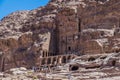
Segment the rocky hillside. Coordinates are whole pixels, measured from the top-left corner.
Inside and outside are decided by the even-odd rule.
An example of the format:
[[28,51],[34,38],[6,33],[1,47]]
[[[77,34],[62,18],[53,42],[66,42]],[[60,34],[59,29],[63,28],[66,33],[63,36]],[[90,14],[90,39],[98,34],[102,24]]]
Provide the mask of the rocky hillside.
[[[33,56],[28,56],[29,54],[33,55],[39,53],[43,50],[47,50],[49,49],[51,32],[57,27],[56,24],[62,27],[67,28],[67,25],[75,25],[80,24],[77,22],[79,18],[81,21],[81,26],[80,39],[79,45],[81,46],[81,50],[80,52],[85,54],[90,53],[94,53],[94,54],[98,53],[102,53],[119,52],[120,50],[120,1],[118,0],[51,0],[46,6],[42,7],[29,11],[21,11],[15,12],[3,18],[0,22],[0,51],[2,56],[3,52],[5,54],[5,58],[7,57],[9,62],[12,59],[10,58],[13,54],[18,55],[18,53],[24,53],[29,60],[29,58],[33,59]],[[6,56],[9,54],[11,56]]]
[[[8,50],[12,51],[18,48],[23,47],[27,48],[31,46],[36,43],[37,43],[41,42],[38,39],[38,35],[42,33],[47,32],[50,30],[54,29],[56,27],[55,24],[57,24],[56,18],[57,20],[57,18],[60,14],[65,15],[64,17],[71,14],[74,14],[82,19],[82,27],[83,39],[90,39],[95,41],[99,43],[98,44],[101,46],[103,45],[101,44],[108,45],[103,43],[107,43],[108,39],[105,38],[107,37],[111,37],[109,38],[115,37],[113,36],[119,37],[119,30],[116,28],[119,28],[119,5],[119,0],[51,0],[46,6],[38,8],[34,10],[28,11],[21,11],[15,12],[3,18],[0,22],[0,49],[1,51]],[[117,44],[115,43],[107,44],[109,45],[113,44],[114,48],[117,47],[119,40],[119,38],[113,40],[118,43]],[[66,10],[69,10],[69,12],[67,11],[66,13]],[[65,21],[64,19],[61,20]]]

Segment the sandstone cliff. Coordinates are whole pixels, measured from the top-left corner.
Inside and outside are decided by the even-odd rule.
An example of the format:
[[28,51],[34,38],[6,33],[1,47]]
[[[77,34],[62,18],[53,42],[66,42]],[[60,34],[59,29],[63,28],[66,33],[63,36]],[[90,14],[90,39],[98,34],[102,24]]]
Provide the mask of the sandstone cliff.
[[[120,1],[118,0],[51,0],[46,6],[42,7],[29,11],[21,11],[15,12],[3,18],[0,22],[0,49],[1,55],[5,57],[5,63],[10,63],[12,60],[14,65],[19,66],[23,64],[28,66],[31,67],[36,64],[32,64],[34,63],[37,56],[35,55],[40,55],[39,53],[44,50],[48,52],[57,52],[57,48],[63,55],[63,53],[67,48],[64,46],[66,43],[62,46],[60,46],[65,40],[63,36],[68,35],[70,42],[67,47],[72,53],[83,54],[93,54],[102,53],[119,52],[120,50],[120,9],[119,11],[120,5]],[[70,41],[72,40],[71,35],[75,35],[78,34],[73,40],[78,38],[79,36],[79,41]],[[18,62],[14,62],[15,57],[18,61]],[[19,59],[18,59],[18,55],[19,55]],[[19,60],[22,61],[20,63]],[[50,37],[53,36],[54,34],[54,37]]]

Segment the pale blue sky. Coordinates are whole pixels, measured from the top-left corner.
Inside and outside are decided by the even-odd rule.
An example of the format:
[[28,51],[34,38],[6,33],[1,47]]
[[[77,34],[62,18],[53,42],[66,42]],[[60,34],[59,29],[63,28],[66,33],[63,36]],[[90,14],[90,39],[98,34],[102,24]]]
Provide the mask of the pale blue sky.
[[49,0],[0,0],[0,19],[1,19],[5,16],[13,12],[20,10],[31,10],[41,6],[43,6],[47,4]]

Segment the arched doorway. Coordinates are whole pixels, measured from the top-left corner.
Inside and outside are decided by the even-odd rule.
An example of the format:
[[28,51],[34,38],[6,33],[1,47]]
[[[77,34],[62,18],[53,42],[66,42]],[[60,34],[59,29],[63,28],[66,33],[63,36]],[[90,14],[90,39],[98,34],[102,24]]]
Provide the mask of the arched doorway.
[[41,64],[44,65],[45,63],[45,57],[44,59],[43,57],[42,62]]
[[66,63],[66,56],[63,56],[62,61],[62,63]]
[[56,57],[53,57],[53,61],[52,64],[55,64],[56,60]]
[[51,58],[48,58],[47,60],[47,64],[51,64]]
[[69,55],[67,58],[67,62],[69,62],[71,60],[71,56]]

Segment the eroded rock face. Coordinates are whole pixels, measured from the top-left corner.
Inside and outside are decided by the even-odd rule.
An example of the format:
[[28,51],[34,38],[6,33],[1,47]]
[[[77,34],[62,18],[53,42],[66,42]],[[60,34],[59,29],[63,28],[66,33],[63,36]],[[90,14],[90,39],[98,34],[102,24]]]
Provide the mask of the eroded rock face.
[[105,54],[91,55],[86,55],[78,57],[72,60],[69,64],[70,66],[69,65],[71,71],[73,69],[71,68],[75,66],[79,67],[77,70],[81,68],[90,69],[102,68],[111,67],[120,67],[118,66],[120,63],[119,61],[120,59],[119,60],[120,53],[111,53],[109,54]]
[[[69,53],[73,53],[78,55],[85,54],[95,54],[102,53],[119,52],[120,50],[120,30],[119,9],[120,5],[118,4],[119,0],[88,0],[51,0],[46,6],[42,7],[29,11],[21,11],[15,12],[3,18],[0,22],[0,50],[2,54],[0,55],[5,57],[1,59],[1,64],[8,63],[9,63],[10,67],[14,67],[23,65],[23,66],[31,68],[34,64],[32,63],[36,62],[36,56],[41,56],[40,52],[44,50],[51,53],[56,53],[56,55],[60,54]],[[5,59],[5,62],[2,61]],[[18,60],[18,62],[15,61]]]

